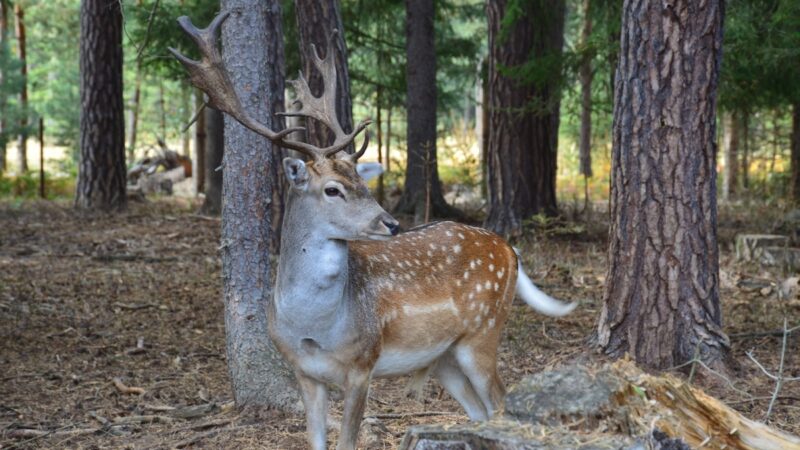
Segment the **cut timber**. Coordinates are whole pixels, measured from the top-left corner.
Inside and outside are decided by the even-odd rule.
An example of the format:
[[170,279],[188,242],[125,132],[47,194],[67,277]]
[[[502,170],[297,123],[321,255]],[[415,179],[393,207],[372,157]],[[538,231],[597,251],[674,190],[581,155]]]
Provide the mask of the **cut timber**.
[[534,449],[591,449],[598,448],[633,449],[684,449],[695,448],[757,450],[800,450],[800,439],[744,417],[720,401],[670,375],[654,376],[643,373],[632,362],[620,361],[598,367],[569,366],[527,377],[511,390],[507,396],[505,416],[486,422],[451,426],[437,425],[411,427],[399,449],[404,450],[502,449],[507,450]]
[[760,234],[741,234],[736,236],[736,258],[740,261],[747,261],[758,260],[764,247],[782,247],[784,248],[788,246],[789,240],[787,236],[780,235]]
[[784,267],[790,270],[800,270],[800,248],[773,246],[761,248],[759,260],[763,265],[770,266]]

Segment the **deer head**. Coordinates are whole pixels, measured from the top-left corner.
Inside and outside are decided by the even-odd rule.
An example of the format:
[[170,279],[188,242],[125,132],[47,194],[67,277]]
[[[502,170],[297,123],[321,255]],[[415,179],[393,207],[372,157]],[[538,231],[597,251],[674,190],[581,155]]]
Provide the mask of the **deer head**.
[[231,81],[216,43],[220,27],[230,12],[223,12],[205,29],[197,29],[186,16],[180,17],[177,22],[198,47],[201,53],[201,61],[191,60],[172,48],[171,52],[186,68],[194,85],[204,91],[209,97],[208,105],[230,115],[246,127],[270,140],[276,145],[303,153],[311,159],[307,163],[299,159],[287,158],[283,161],[284,170],[291,186],[289,208],[300,209],[315,220],[314,231],[325,233],[328,238],[346,240],[371,239],[385,239],[398,233],[398,222],[383,209],[369,193],[366,183],[368,179],[381,173],[382,169],[377,164],[359,164],[358,160],[366,151],[369,140],[368,132],[359,151],[349,155],[343,151],[372,121],[363,119],[349,134],[344,131],[336,116],[335,99],[337,80],[333,46],[336,30],[330,39],[325,59],[321,58],[312,44],[313,64],[322,76],[324,89],[320,98],[313,95],[303,74],[296,80],[290,81],[296,93],[295,110],[280,114],[288,116],[301,116],[322,122],[333,132],[335,139],[330,146],[322,148],[298,141],[289,140],[288,135],[303,128],[290,128],[275,132],[250,115],[243,107]]

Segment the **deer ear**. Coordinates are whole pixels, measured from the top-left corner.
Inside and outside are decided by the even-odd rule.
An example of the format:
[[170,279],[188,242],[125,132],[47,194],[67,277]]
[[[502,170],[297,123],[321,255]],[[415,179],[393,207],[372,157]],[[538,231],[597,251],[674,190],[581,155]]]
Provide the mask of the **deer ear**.
[[308,183],[308,174],[305,163],[302,160],[289,157],[283,159],[284,172],[292,187],[302,190],[306,190]]
[[358,163],[356,166],[356,170],[360,177],[366,181],[368,181],[382,174],[384,170],[382,164],[375,162],[369,162],[367,163]]

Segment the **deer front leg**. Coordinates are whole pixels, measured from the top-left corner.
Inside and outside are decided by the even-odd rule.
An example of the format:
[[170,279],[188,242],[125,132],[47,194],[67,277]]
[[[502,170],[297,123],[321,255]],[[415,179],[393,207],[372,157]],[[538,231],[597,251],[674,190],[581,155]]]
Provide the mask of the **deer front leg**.
[[325,384],[297,372],[296,377],[301,390],[305,411],[306,417],[307,437],[311,450],[326,450],[326,425],[328,394],[327,389]]
[[342,424],[337,450],[355,450],[356,448],[359,430],[366,403],[371,375],[369,371],[360,371],[353,370],[348,375],[344,391],[345,398]]

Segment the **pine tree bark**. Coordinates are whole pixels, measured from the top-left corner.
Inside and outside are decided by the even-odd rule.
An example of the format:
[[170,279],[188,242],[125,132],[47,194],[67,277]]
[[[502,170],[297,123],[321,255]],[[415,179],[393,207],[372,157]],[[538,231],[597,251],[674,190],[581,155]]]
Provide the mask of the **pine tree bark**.
[[610,248],[604,304],[599,320],[597,337],[600,348],[607,354],[618,358],[629,352],[640,365],[663,370],[690,360],[696,355],[711,366],[725,367],[730,344],[721,327],[717,233],[715,109],[722,39],[723,0],[711,0],[701,3],[685,0],[666,3],[655,0],[625,0],[623,13],[620,61],[615,92],[613,135]]
[[[353,130],[352,108],[346,46],[343,25],[338,0],[297,0],[295,8],[302,68],[312,93],[317,96],[321,96],[323,89],[322,78],[313,65],[311,45],[315,46],[318,52],[323,58],[327,56],[328,43],[334,31],[338,31],[334,44],[337,81],[336,104],[336,113],[343,130],[348,133]],[[325,147],[333,143],[334,136],[325,125],[312,119],[306,119],[307,141],[316,146]],[[344,150],[348,153],[353,153],[354,149],[352,143]]]
[[80,127],[80,161],[75,203],[78,208],[98,210],[118,210],[126,207],[126,186],[124,115],[122,71],[123,64],[122,41],[122,14],[118,0],[81,0],[81,13],[80,68],[81,78],[80,90],[81,102]]
[[223,113],[212,108],[205,108],[203,112],[205,129],[204,150],[204,172],[198,172],[198,177],[204,177],[205,198],[201,210],[202,214],[218,216],[222,210],[222,196],[223,170],[217,170],[222,165],[224,154],[224,120]]
[[[509,2],[505,0],[489,0],[487,8],[489,27],[489,142],[488,146],[489,212],[485,226],[502,235],[516,235],[521,233],[524,220],[536,214],[556,215],[557,211],[555,184],[556,176],[557,138],[559,123],[559,95],[553,83],[538,87],[504,75],[501,68],[523,65],[531,57],[560,54],[563,43],[565,5],[563,1],[547,2],[533,2],[509,29],[505,37],[501,33],[502,22]],[[531,102],[546,106],[546,112],[530,111]]]
[[[593,76],[592,65],[592,54],[585,53],[579,69],[579,76],[581,88],[581,115],[579,144],[580,164],[580,173],[587,178],[592,178],[591,138],[592,122],[591,123],[592,103],[592,95],[591,95]],[[584,16],[581,37],[581,42],[585,49],[588,46],[592,31],[591,4],[591,0],[583,0],[583,12]]]
[[135,159],[135,150],[138,131],[138,125],[141,96],[141,85],[143,74],[141,64],[141,60],[137,59],[136,72],[136,76],[133,96],[131,101],[131,105],[129,127],[128,157],[131,162]]
[[26,51],[26,35],[24,17],[24,10],[20,2],[15,2],[14,8],[16,19],[16,35],[18,46],[18,54],[22,79],[22,84],[19,99],[20,108],[22,113],[19,123],[20,128],[17,142],[18,156],[18,169],[20,174],[24,174],[29,170],[27,158],[28,118],[27,64]]
[[460,213],[446,203],[443,196],[441,184],[438,174],[436,143],[437,113],[436,56],[434,22],[435,18],[435,6],[433,0],[406,0],[406,48],[407,62],[406,66],[407,100],[407,163],[404,190],[395,210],[402,213],[412,213],[418,217],[425,215],[424,210],[430,208],[428,212],[439,217],[459,217]]
[[[8,132],[6,117],[7,99],[5,94],[0,94],[0,176],[6,171],[7,165],[7,154]],[[9,55],[8,34],[8,0],[0,0],[0,54],[5,56]],[[6,81],[5,67],[0,67],[0,85]]]
[[[271,176],[277,164],[270,141],[250,131],[230,117],[224,117],[224,158],[221,248],[228,366],[235,400],[239,407],[269,407],[298,410],[299,400],[291,373],[268,337],[266,310],[272,299],[272,287],[270,281],[270,250],[272,225],[273,184]],[[232,13],[222,26],[223,61],[230,73],[232,82],[242,101],[242,107],[271,129],[282,129],[282,120],[274,114],[283,110],[284,77],[283,72],[284,62],[280,5],[279,0],[222,0],[221,9]]]
[[[198,174],[195,178],[195,190],[197,194],[205,193],[206,165],[206,139],[207,135],[206,128],[206,116],[204,104],[204,93],[198,89],[195,89],[194,97],[195,99],[195,110],[198,115],[194,127],[194,147],[193,170],[193,174]],[[204,112],[197,113],[202,107]]]
[[800,103],[794,103],[793,108],[792,121],[791,146],[791,188],[790,188],[793,201],[800,206]]
[[739,142],[740,125],[737,113],[733,112],[724,115],[725,127],[725,162],[722,193],[725,200],[729,200],[737,194],[738,178],[738,164]]

